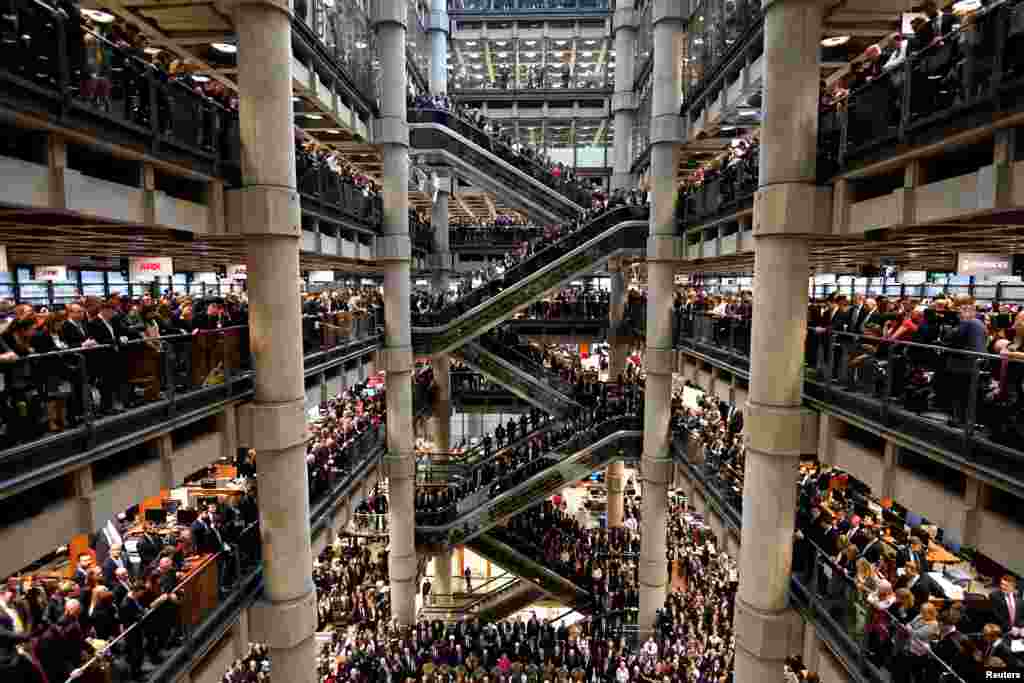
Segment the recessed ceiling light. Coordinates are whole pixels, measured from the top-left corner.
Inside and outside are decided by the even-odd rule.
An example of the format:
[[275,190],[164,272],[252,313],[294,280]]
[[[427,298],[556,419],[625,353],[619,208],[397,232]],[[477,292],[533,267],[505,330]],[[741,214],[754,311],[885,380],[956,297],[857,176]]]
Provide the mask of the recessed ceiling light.
[[584,58],[589,58],[593,56],[593,51],[583,51],[582,54]]
[[211,47],[216,51],[226,54],[236,54],[238,51],[238,46],[228,43],[222,43],[218,42],[216,43],[211,43]]
[[953,4],[952,9],[953,13],[958,14],[966,13],[978,10],[981,6],[980,0],[961,0]]
[[323,116],[319,114],[311,113],[307,113],[303,115],[306,116],[304,117],[314,120],[319,120],[323,119]]
[[508,41],[502,40],[498,40],[500,41],[495,41],[495,44],[500,47],[505,47],[508,43]]
[[355,45],[356,49],[365,49],[368,47],[368,43],[364,41],[356,41],[354,45]]
[[81,9],[80,14],[97,23],[104,24],[108,24],[114,22],[115,18],[112,14],[100,10],[88,9]]
[[153,47],[147,47],[143,50],[145,54],[152,56],[160,53],[163,51],[159,48]]
[[207,76],[201,75],[191,75],[192,80],[198,83],[206,83],[211,79]]
[[474,47],[477,45],[477,41],[473,40],[469,40],[471,41],[466,41],[466,45],[470,47]]
[[296,96],[293,96],[292,99],[293,103],[302,101],[301,100],[301,98]]
[[821,45],[825,47],[835,47],[840,46],[848,42],[852,37],[848,35],[843,35],[841,36],[833,36],[825,38],[821,41]]

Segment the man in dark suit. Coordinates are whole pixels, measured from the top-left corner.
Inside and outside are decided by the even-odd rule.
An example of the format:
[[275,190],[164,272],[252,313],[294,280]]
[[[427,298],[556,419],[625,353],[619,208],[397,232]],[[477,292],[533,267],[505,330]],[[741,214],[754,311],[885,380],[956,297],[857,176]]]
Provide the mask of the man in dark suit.
[[116,571],[122,568],[128,570],[129,566],[121,545],[117,544],[111,547],[108,557],[102,564],[102,569],[104,580],[104,584],[111,587],[115,585],[116,577]]
[[87,553],[83,553],[78,556],[78,563],[72,579],[77,583],[79,587],[84,587],[88,581],[89,571],[93,564],[93,560],[91,555]]
[[907,588],[914,595],[915,605],[925,605],[933,595],[937,597],[945,597],[940,587],[926,574],[921,574],[918,565],[912,562],[906,562],[904,566],[904,573],[896,582],[894,589]]
[[[118,612],[122,627],[127,631],[126,639],[126,657],[130,667],[133,680],[140,680],[144,655],[144,636],[142,627],[132,629],[133,626],[139,623],[146,611],[142,601],[146,591],[143,583],[139,582],[131,585],[126,595],[118,602],[119,608]],[[159,654],[151,646],[149,650],[151,658],[155,663],[159,662]]]
[[129,341],[128,331],[123,329],[115,318],[115,308],[113,302],[107,301],[101,304],[94,318],[89,321],[88,328],[89,335],[97,344],[111,347],[90,354],[90,373],[100,383],[101,404],[100,409],[105,413],[116,409],[116,398],[124,399],[125,380],[125,368],[121,353],[122,346]]
[[897,559],[897,566],[904,566],[908,561],[912,561],[921,569],[922,573],[927,573],[931,571],[931,565],[927,558],[922,541],[915,536],[911,536],[908,546],[901,550]]
[[999,591],[991,593],[990,598],[995,623],[1001,627],[1002,631],[1007,637],[1020,635],[1024,630],[1024,610],[1021,606],[1019,596],[1016,591],[1016,578],[1010,575],[1006,575],[1001,578]]
[[67,317],[62,326],[61,331],[61,336],[64,342],[71,348],[76,348],[87,347],[95,343],[86,344],[90,338],[85,318],[85,309],[79,304],[73,303],[67,305],[65,309]]
[[201,513],[191,527],[194,545],[200,554],[211,554],[219,552],[223,547],[223,541],[214,524],[215,506],[208,506],[206,510]]

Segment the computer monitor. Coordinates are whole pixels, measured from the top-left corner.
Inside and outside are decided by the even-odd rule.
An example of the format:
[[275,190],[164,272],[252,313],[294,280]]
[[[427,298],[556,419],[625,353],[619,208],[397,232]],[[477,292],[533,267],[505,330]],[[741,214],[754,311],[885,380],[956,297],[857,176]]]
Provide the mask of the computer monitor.
[[166,521],[167,513],[161,508],[159,509],[147,509],[145,512],[145,521],[156,524],[162,524]]

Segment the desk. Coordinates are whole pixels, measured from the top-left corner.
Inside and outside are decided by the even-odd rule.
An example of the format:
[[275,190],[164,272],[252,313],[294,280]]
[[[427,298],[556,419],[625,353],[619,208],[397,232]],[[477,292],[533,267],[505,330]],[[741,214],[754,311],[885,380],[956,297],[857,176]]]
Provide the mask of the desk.
[[220,556],[215,554],[201,556],[193,561],[186,572],[184,578],[179,581],[179,587],[182,593],[182,598],[179,608],[181,623],[187,627],[196,627],[219,605],[219,584],[218,567]]
[[962,559],[951,553],[943,546],[933,541],[930,541],[927,556],[929,562],[942,564],[959,563]]
[[943,591],[946,598],[955,601],[962,601],[965,595],[965,591],[951,582],[940,572],[929,572],[928,575]]

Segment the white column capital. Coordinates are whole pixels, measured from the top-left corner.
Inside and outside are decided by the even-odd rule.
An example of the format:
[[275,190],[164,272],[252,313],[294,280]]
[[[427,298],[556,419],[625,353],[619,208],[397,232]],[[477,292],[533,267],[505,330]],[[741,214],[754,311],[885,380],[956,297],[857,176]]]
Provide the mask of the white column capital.
[[650,142],[651,146],[661,143],[681,144],[684,139],[683,130],[684,126],[682,117],[679,114],[677,106],[676,111],[651,116]]
[[832,229],[833,196],[831,187],[802,182],[790,182],[765,186],[758,189],[754,198],[754,208],[753,231],[755,237],[770,235],[787,235],[829,234]]

